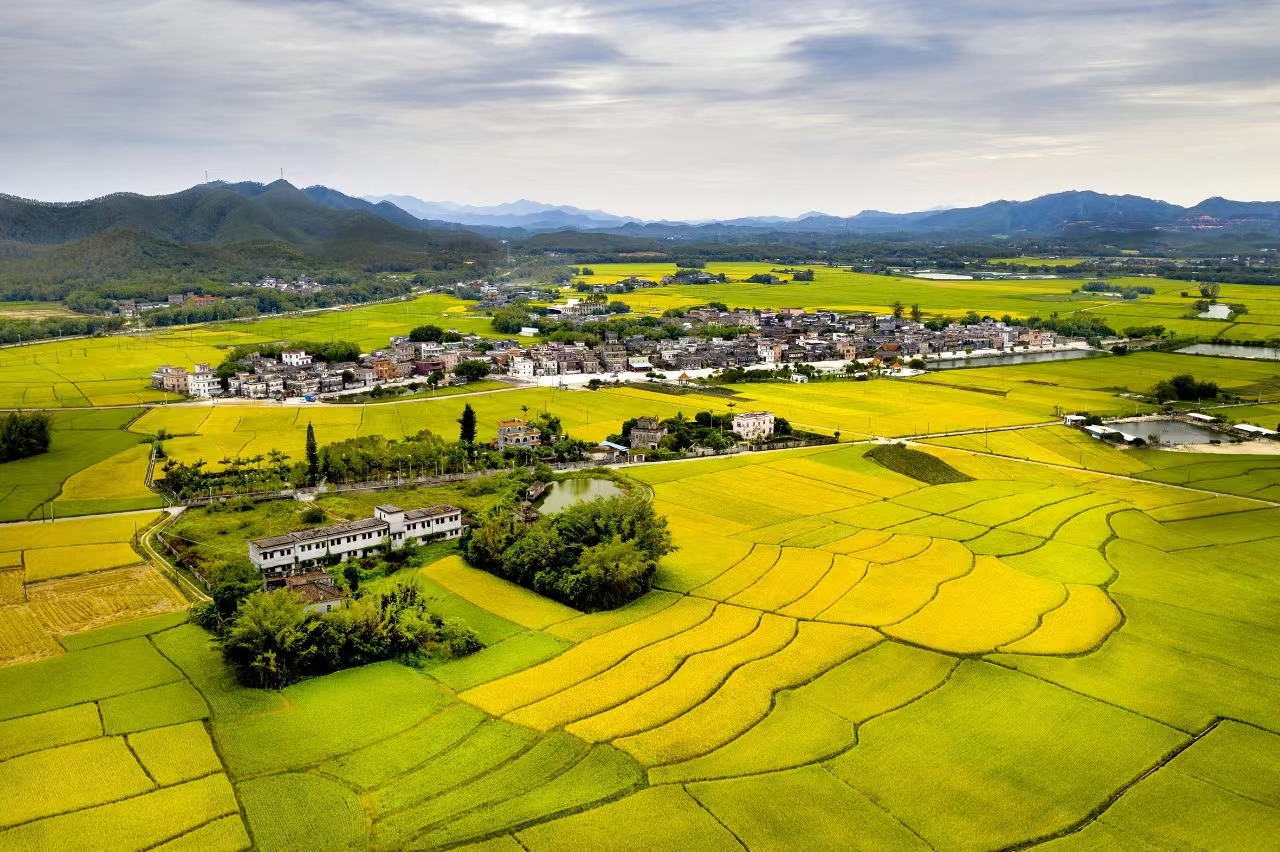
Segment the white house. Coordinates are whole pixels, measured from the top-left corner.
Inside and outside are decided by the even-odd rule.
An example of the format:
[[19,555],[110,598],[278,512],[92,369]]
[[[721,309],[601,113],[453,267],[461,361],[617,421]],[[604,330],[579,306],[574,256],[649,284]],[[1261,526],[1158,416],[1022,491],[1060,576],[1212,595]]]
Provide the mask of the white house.
[[351,521],[254,540],[249,543],[249,558],[263,576],[265,589],[284,586],[288,578],[304,574],[321,565],[328,558],[335,556],[341,561],[370,555],[388,542],[393,549],[400,549],[408,538],[420,543],[428,540],[458,538],[462,532],[461,509],[448,505],[406,510],[393,505],[376,506],[374,517]]
[[284,365],[293,367],[306,366],[312,364],[312,357],[303,350],[286,350],[281,352],[281,360]]
[[773,435],[775,422],[775,415],[767,411],[758,411],[756,412],[746,412],[735,415],[732,424],[732,430],[742,441],[760,441]]
[[187,394],[194,398],[209,398],[221,394],[221,385],[215,371],[206,363],[195,364],[192,371],[187,374]]
[[1245,423],[1237,424],[1232,427],[1236,432],[1252,437],[1276,437],[1279,433],[1277,431]]

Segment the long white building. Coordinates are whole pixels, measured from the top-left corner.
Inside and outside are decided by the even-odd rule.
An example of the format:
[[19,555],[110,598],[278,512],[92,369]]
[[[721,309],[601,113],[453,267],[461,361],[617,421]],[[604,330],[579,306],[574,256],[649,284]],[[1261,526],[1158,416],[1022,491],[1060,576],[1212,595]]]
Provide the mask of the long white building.
[[265,589],[285,586],[287,578],[307,573],[333,555],[343,561],[373,554],[388,541],[393,549],[400,549],[408,539],[420,543],[430,540],[458,538],[462,532],[461,508],[448,505],[406,510],[393,505],[376,506],[374,517],[309,529],[251,541],[249,545],[249,558],[262,575]]

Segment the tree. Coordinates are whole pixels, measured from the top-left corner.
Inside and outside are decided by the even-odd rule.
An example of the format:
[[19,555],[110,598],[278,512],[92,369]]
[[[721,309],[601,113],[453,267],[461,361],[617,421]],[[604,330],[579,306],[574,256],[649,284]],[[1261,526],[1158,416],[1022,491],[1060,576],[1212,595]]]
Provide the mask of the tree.
[[28,413],[17,411],[0,418],[0,462],[10,461],[42,454],[48,452],[51,440],[51,417],[43,412],[34,412]]
[[307,483],[312,486],[317,485],[319,478],[319,453],[312,423],[308,422],[306,433],[305,453],[307,465]]
[[419,343],[424,342],[440,342],[444,335],[444,330],[437,326],[428,324],[416,327],[410,331],[409,337],[411,342]]
[[910,316],[913,321],[920,322],[922,314],[919,304],[913,303],[910,308]]
[[433,390],[445,379],[445,374],[439,370],[434,370],[429,375],[427,379],[427,383]]
[[491,323],[495,331],[501,333],[512,334],[517,333],[528,324],[529,320],[528,312],[520,308],[506,308],[495,311]]
[[892,313],[895,318],[901,319],[904,313],[905,308],[901,301],[896,301],[892,306]]
[[474,411],[468,402],[464,407],[461,418],[457,421],[460,425],[460,441],[464,444],[470,444],[474,443],[476,436],[476,416]]
[[469,381],[474,381],[482,379],[490,373],[490,368],[489,364],[483,361],[475,360],[466,360],[458,364],[454,371],[455,375],[462,379]]
[[240,671],[242,679],[254,687],[278,689],[297,679],[304,670],[311,653],[308,647],[307,612],[300,598],[286,589],[273,592],[256,592],[241,603],[236,616],[222,642],[224,656]]

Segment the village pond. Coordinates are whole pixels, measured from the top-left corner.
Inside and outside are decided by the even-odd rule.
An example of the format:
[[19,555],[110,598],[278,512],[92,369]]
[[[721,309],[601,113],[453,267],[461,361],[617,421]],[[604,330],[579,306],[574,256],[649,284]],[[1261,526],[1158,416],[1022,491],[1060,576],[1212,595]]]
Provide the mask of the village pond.
[[1207,444],[1217,440],[1221,441],[1224,436],[1211,430],[1173,419],[1152,419],[1137,421],[1121,421],[1112,425],[1126,432],[1149,441],[1151,435],[1158,435],[1160,444],[1171,445]]
[[1096,349],[1073,349],[974,356],[963,358],[940,360],[930,360],[927,365],[929,370],[942,370],[994,366],[1003,366],[1054,361],[1073,360],[1101,355]]
[[549,484],[545,492],[535,503],[536,508],[544,514],[555,514],[577,503],[597,499],[614,497],[622,494],[623,490],[610,480],[593,478],[570,478]]
[[1280,348],[1217,343],[1198,343],[1178,350],[1178,354],[1205,355],[1223,357],[1240,358],[1254,360],[1280,360]]

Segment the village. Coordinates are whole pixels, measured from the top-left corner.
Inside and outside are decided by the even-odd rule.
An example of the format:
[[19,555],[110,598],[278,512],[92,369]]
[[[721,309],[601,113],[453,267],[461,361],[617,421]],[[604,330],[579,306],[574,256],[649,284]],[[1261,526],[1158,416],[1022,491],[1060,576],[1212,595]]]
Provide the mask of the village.
[[[153,388],[198,399],[233,397],[252,399],[319,398],[383,386],[462,383],[492,374],[514,382],[577,384],[629,374],[684,381],[729,369],[785,370],[795,382],[820,373],[848,373],[864,379],[870,370],[924,369],[931,361],[1004,354],[1088,348],[1085,340],[990,318],[933,329],[922,322],[892,315],[854,314],[788,308],[755,311],[694,308],[638,328],[633,322],[614,326],[598,316],[578,311],[583,302],[572,299],[555,311],[575,318],[575,326],[599,339],[599,343],[524,340],[542,335],[538,326],[523,327],[517,339],[492,339],[446,331],[442,340],[414,341],[408,336],[392,336],[388,346],[350,361],[326,362],[301,349],[285,349],[278,358],[250,354],[233,374],[223,374],[208,364],[158,366],[151,375]],[[677,377],[654,371],[679,372]]]

